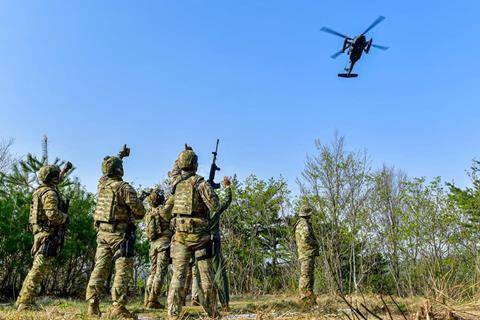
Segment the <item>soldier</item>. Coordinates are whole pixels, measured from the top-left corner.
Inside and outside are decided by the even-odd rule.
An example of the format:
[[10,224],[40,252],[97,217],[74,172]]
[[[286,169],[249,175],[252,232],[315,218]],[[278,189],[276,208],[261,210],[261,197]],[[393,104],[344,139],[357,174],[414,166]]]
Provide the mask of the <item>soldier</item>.
[[[216,296],[214,280],[214,272],[212,260],[209,221],[210,212],[213,213],[225,210],[227,204],[220,202],[211,185],[196,173],[198,165],[198,158],[191,148],[187,148],[179,156],[173,168],[181,171],[175,178],[172,187],[174,191],[173,198],[173,208],[172,212],[175,217],[175,233],[172,239],[172,246],[173,274],[168,294],[168,316],[173,317],[179,316],[185,296],[186,281],[191,258],[195,259],[196,268],[198,268],[200,288],[201,294],[203,298],[201,302],[205,311],[211,318],[218,315],[216,308]],[[230,180],[225,176],[223,184],[229,194],[230,192]]]
[[[223,256],[221,248],[221,238],[219,220],[220,220],[220,216],[216,217],[213,217],[212,230],[212,234],[214,246],[214,254],[213,261],[215,273],[215,282],[217,285],[218,293],[218,297],[221,305],[224,311],[229,311],[229,302],[230,298],[229,291],[229,281],[226,266],[226,262]],[[231,204],[231,193],[228,193],[226,201]]]
[[126,309],[128,286],[133,277],[133,264],[135,233],[134,219],[141,219],[145,214],[145,209],[135,190],[126,182],[122,180],[124,174],[122,158],[129,155],[129,150],[125,145],[123,150],[118,157],[112,156],[105,157],[102,163],[102,176],[98,185],[98,195],[96,209],[94,215],[95,227],[97,231],[97,245],[94,270],[92,271],[86,291],[86,299],[89,303],[88,310],[88,315],[100,316],[99,299],[105,283],[111,271],[112,262],[115,264],[115,275],[111,291],[113,305],[110,309],[109,316],[136,320],[136,316]]
[[295,235],[298,255],[300,263],[300,269],[299,290],[302,301],[308,304],[315,303],[316,297],[313,291],[314,283],[315,257],[319,256],[319,245],[314,233],[310,219],[313,210],[309,205],[305,205],[300,208],[299,218],[295,226]]
[[165,198],[162,191],[157,189],[151,192],[148,198],[151,207],[145,217],[145,231],[150,243],[150,249],[149,253],[150,259],[150,274],[147,280],[144,303],[146,308],[155,309],[161,309],[165,307],[158,301],[161,291],[166,278],[170,261],[170,244],[172,235],[172,231],[170,227],[171,213],[173,201],[171,197],[165,202]]
[[[37,175],[41,184],[34,192],[32,198],[32,204],[30,209],[29,222],[34,235],[34,241],[31,253],[33,257],[33,265],[23,283],[20,293],[16,302],[18,311],[26,310],[35,308],[35,297],[40,288],[40,284],[50,269],[53,260],[60,250],[62,239],[58,239],[58,228],[65,225],[68,219],[67,212],[68,206],[62,197],[57,188],[62,176],[68,169],[61,172],[60,168],[55,165],[46,165],[41,168]],[[66,168],[69,164],[71,169],[71,164],[67,163]]]

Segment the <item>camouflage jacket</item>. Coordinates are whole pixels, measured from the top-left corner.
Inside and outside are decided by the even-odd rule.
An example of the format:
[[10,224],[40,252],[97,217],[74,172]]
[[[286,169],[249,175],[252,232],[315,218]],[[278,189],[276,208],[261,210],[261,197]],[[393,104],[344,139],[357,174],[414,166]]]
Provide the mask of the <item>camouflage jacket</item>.
[[35,234],[37,228],[43,227],[42,224],[46,224],[46,226],[61,225],[65,223],[67,219],[67,214],[61,211],[61,207],[62,199],[60,194],[56,188],[42,184],[34,191],[33,195],[32,206],[30,210],[30,214],[29,221]]
[[297,252],[300,260],[301,259],[318,256],[319,254],[319,247],[318,242],[315,236],[313,228],[310,221],[307,219],[300,217],[296,224],[295,229],[295,236],[297,248]]

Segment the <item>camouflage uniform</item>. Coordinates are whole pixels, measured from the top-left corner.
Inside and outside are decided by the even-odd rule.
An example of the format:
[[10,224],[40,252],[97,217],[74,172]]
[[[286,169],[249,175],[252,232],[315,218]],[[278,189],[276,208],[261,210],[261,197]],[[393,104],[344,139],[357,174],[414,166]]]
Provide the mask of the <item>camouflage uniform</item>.
[[174,201],[173,214],[175,218],[175,233],[172,240],[171,254],[173,261],[173,274],[167,299],[169,316],[178,316],[182,309],[186,293],[186,281],[191,259],[195,259],[199,277],[200,287],[200,293],[203,297],[202,305],[206,313],[211,317],[217,316],[216,303],[216,291],[214,281],[214,270],[210,251],[209,213],[221,210],[226,204],[221,204],[211,185],[200,176],[196,174],[197,166],[197,157],[192,150],[186,150],[181,153],[174,167],[182,170],[180,175],[175,175],[173,181],[174,193],[173,197]]
[[[223,256],[221,248],[221,239],[219,221],[220,223],[220,214],[216,214],[210,218],[210,230],[213,240],[214,250],[213,263],[215,278],[215,282],[218,293],[218,298],[221,305],[225,310],[228,310],[230,297],[229,292],[229,281],[226,266],[226,262]],[[195,305],[199,303],[198,280],[196,276],[196,268],[192,264],[187,277],[187,291],[191,286],[191,295],[192,305]],[[232,193],[227,191],[225,203],[230,205],[232,198]]]
[[[194,261],[191,261],[190,265],[188,269],[186,284],[185,289],[185,299],[188,294],[189,291],[191,294],[191,303],[194,307],[200,305],[199,288],[199,286],[197,276],[197,272],[196,270]],[[186,301],[184,301],[182,305],[184,306],[186,305]]]
[[318,242],[315,236],[310,220],[309,221],[313,209],[307,206],[303,206],[300,210],[299,217],[295,227],[295,235],[300,266],[299,292],[302,300],[309,300],[314,303],[315,299],[315,296],[313,292],[314,286],[315,257],[319,255],[319,249]]
[[162,308],[158,300],[168,271],[168,267],[170,263],[170,244],[172,235],[172,231],[170,227],[171,213],[173,206],[173,198],[170,197],[165,203],[156,207],[152,200],[152,207],[147,213],[145,219],[147,232],[147,236],[150,241],[150,249],[149,253],[150,259],[150,273],[147,281],[145,293],[145,299],[144,303],[146,308]]
[[19,310],[27,309],[34,304],[36,295],[40,289],[40,284],[50,269],[54,256],[48,256],[46,250],[46,243],[49,237],[53,235],[55,231],[55,227],[65,224],[67,220],[67,213],[61,212],[62,204],[62,198],[56,187],[56,183],[50,182],[51,175],[60,175],[60,168],[53,165],[48,165],[41,168],[38,174],[39,180],[43,182],[34,192],[32,198],[32,204],[30,210],[29,220],[34,236],[34,242],[31,251],[33,258],[33,265],[24,281],[20,292],[16,302]]
[[98,305],[100,296],[104,288],[105,283],[111,271],[112,263],[115,263],[115,275],[111,291],[113,306],[110,312],[110,316],[120,316],[128,318],[135,318],[125,307],[127,300],[127,292],[129,284],[133,277],[133,250],[131,244],[127,239],[133,224],[134,219],[141,219],[145,214],[145,209],[135,190],[126,182],[122,181],[123,171],[122,159],[116,157],[106,157],[102,165],[102,171],[104,175],[99,182],[97,203],[94,217],[97,234],[97,245],[94,268],[90,276],[86,291],[86,300],[90,303],[88,314],[99,316],[100,312]]

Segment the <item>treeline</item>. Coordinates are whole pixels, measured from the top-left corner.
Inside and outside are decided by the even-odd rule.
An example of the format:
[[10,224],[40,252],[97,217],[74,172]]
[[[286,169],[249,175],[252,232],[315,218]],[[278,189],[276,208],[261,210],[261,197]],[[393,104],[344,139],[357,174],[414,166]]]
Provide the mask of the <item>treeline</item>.
[[[299,171],[300,194],[293,196],[283,177],[262,180],[253,175],[242,181],[234,180],[234,201],[222,219],[223,249],[228,265],[232,293],[248,293],[295,292],[299,275],[293,229],[296,218],[295,213],[302,203],[308,203],[316,208],[313,222],[321,248],[316,275],[316,290],[321,293],[359,293],[370,292],[403,295],[426,295],[444,299],[466,299],[477,294],[480,271],[479,249],[480,193],[479,163],[475,161],[469,171],[472,186],[463,190],[438,178],[428,181],[424,178],[410,178],[404,173],[391,167],[371,168],[367,152],[353,152],[346,150],[343,137],[336,136],[329,144],[316,143],[316,153],[306,158],[304,169]],[[28,229],[28,215],[32,192],[36,185],[35,173],[44,162],[47,152],[40,158],[30,154],[19,160],[12,157],[9,149],[11,144],[5,141],[0,147],[0,294],[4,301],[16,296],[31,263],[30,251],[32,236]],[[83,297],[87,279],[93,267],[95,247],[95,232],[93,228],[92,214],[95,204],[95,195],[89,192],[74,178],[68,177],[61,187],[63,193],[71,199],[70,222],[65,247],[56,263],[55,270],[44,282],[42,290],[47,294],[63,296]],[[133,293],[141,294],[148,269],[148,244],[139,227]]]

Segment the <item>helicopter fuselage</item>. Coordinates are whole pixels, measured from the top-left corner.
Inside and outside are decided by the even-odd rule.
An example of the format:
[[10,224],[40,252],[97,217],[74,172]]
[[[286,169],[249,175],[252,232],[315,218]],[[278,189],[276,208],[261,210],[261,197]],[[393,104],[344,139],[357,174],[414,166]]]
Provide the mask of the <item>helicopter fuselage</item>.
[[352,39],[345,39],[344,47],[343,48],[343,53],[348,47],[348,53],[350,60],[349,66],[345,68],[346,73],[347,72],[346,76],[348,77],[353,76],[357,76],[352,74],[353,68],[355,64],[361,57],[364,52],[368,53],[370,49],[372,42],[372,38],[367,42],[365,35],[361,35],[356,37]]
[[354,63],[358,61],[361,57],[364,51],[366,51],[368,43],[365,36],[364,35],[360,35],[360,36],[354,38],[351,42],[351,44],[348,52],[350,59],[351,62]]

